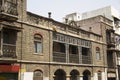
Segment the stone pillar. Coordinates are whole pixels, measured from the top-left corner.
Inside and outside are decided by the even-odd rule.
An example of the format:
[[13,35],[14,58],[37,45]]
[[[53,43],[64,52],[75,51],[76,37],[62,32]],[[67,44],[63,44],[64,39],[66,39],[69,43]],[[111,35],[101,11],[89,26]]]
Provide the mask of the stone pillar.
[[53,75],[53,80],[55,80],[55,75]]
[[83,80],[83,74],[80,75],[80,80]]
[[114,67],[116,67],[117,63],[117,57],[116,52],[113,52],[113,59]]
[[70,75],[66,75],[66,80],[70,80]]
[[94,78],[93,76],[94,80],[98,80],[98,74],[96,73],[94,73]]
[[78,47],[79,57],[79,63],[82,64],[82,58],[81,47]]
[[94,78],[95,77],[91,76],[90,75],[89,80],[94,80]]
[[70,45],[66,44],[66,63],[69,63],[69,46]]

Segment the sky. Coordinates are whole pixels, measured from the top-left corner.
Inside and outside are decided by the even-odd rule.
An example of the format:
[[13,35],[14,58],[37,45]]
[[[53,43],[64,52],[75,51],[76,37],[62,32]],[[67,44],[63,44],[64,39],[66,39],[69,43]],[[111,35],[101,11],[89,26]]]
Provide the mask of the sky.
[[27,0],[27,11],[29,11],[36,14],[46,17],[48,17],[48,12],[51,12],[52,14],[51,16],[54,20],[59,21],[61,22],[63,17],[65,17],[66,14],[74,13],[75,12],[82,13],[84,12],[93,10],[108,6],[112,5],[110,6],[112,6],[120,12],[120,0]]

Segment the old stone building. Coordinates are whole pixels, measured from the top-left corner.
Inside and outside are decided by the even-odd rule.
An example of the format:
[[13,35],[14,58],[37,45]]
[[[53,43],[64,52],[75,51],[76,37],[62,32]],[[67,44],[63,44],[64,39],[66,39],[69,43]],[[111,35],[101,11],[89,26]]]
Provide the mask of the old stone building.
[[[26,11],[26,0],[1,0],[0,3],[0,37],[1,44],[0,47],[0,80],[108,80],[106,79],[111,80],[107,78],[107,77],[112,74],[113,75],[112,79],[116,80],[116,64],[114,60],[115,55],[111,51],[114,47],[114,42],[113,38],[114,36],[114,32],[112,24],[112,21],[108,19],[103,16],[98,16],[83,20],[76,22],[74,21],[63,23],[51,19],[51,13],[49,13],[49,17],[48,18],[38,15]],[[111,69],[108,69],[109,66],[112,66]],[[111,55],[107,55],[109,51]],[[108,63],[106,63],[110,60],[112,60]],[[111,73],[108,75],[106,74]]]
[[98,22],[96,18],[98,17],[94,16],[96,17],[92,17],[84,20],[78,21],[78,25],[81,26],[82,29],[90,30],[92,32],[99,34],[103,36],[102,40],[106,42],[107,46],[105,54],[106,56],[106,63],[108,63],[104,66],[108,66],[106,68],[107,75],[106,78],[107,76],[106,80],[112,80],[110,79],[115,80],[119,79],[118,78],[117,74],[119,73],[115,70],[117,70],[116,55],[115,42],[114,37],[115,39],[115,36],[112,24],[112,20],[110,20],[102,16],[97,19],[99,19]]
[[[108,67],[108,72],[113,72],[111,73],[108,73],[108,79],[110,79],[110,80],[114,78],[112,77],[116,75],[114,74],[113,73],[114,72],[116,72],[117,77],[115,78],[118,80],[120,79],[120,14],[118,10],[111,6],[108,6],[94,10],[86,12],[79,14],[81,13],[75,13],[69,14],[65,16],[64,21],[65,22],[66,17],[68,20],[68,22],[72,20],[78,21],[81,20],[91,18],[96,16],[101,15],[111,20],[112,21],[113,29],[114,30],[111,30],[114,34],[113,38],[112,36],[113,40],[115,40],[112,44],[111,46],[108,42],[109,42],[109,37],[107,37],[108,50],[107,55],[110,56],[106,58],[108,59],[107,62],[109,66]],[[116,71],[112,71],[110,70],[112,66],[114,68],[112,65],[113,65],[116,64]],[[114,61],[113,60],[114,64],[109,62],[111,61],[111,59],[110,55],[111,56],[115,56],[113,57]],[[110,35],[108,30],[107,33],[108,36],[111,35],[111,33]],[[111,47],[112,47],[112,50],[108,49]]]

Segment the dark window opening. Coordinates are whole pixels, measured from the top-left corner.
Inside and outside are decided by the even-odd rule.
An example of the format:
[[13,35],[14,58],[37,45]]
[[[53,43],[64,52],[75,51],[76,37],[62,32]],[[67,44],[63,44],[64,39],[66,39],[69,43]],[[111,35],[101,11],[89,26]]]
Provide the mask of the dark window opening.
[[65,44],[56,42],[53,42],[53,51],[56,52],[60,52],[65,53]]
[[87,56],[89,56],[89,48],[82,47],[82,55]]
[[69,48],[69,53],[72,54],[78,54],[78,47],[76,46],[70,45]]
[[72,70],[70,73],[70,80],[78,80],[80,73],[79,75],[79,71],[75,70]]
[[12,29],[4,28],[3,29],[3,30],[2,34],[4,34],[0,36],[3,38],[3,42],[2,49],[3,55],[1,56],[8,57],[14,57],[15,59],[16,55],[16,45],[17,35],[17,31]]
[[106,37],[107,43],[110,43],[111,35],[109,31],[106,31]]
[[64,70],[59,69],[53,74],[55,75],[54,80],[66,80],[66,74]]
[[114,67],[113,54],[113,52],[112,51],[108,51],[107,54],[107,58],[108,66],[110,67]]
[[90,79],[91,77],[91,72],[89,70],[85,70],[83,73],[83,80],[92,80]]
[[16,44],[16,40],[17,32],[13,30],[9,29],[4,29],[3,34],[3,43],[10,44]]
[[115,37],[114,33],[110,30],[107,30],[106,33],[106,39],[108,44],[110,44],[115,42],[115,38],[113,37]]

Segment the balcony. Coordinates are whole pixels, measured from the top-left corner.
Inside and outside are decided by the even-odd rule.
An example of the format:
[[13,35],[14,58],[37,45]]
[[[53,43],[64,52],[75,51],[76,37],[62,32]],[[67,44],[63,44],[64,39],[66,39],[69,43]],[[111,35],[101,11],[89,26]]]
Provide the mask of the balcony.
[[113,37],[109,38],[107,40],[108,49],[110,47],[115,47],[115,38]]
[[107,29],[106,32],[106,38],[107,46],[108,48],[115,47],[115,37],[114,30],[112,29]]
[[82,55],[82,64],[91,64],[92,62],[91,57],[90,56],[86,56]]
[[7,20],[14,21],[18,19],[17,15],[18,17],[17,8],[17,4],[6,0],[1,0],[0,3],[0,19],[3,20]]
[[[92,60],[90,56],[86,56],[82,55],[82,58],[79,58],[79,55],[71,54],[69,54],[69,63],[73,63],[82,64],[92,64]],[[53,61],[56,62],[62,62],[66,63],[67,57],[66,59],[66,54],[65,53],[55,52],[53,54]],[[83,63],[80,63],[81,61]],[[80,59],[80,62],[79,61]]]
[[72,63],[79,63],[79,55],[77,54],[69,54],[69,62]]
[[66,54],[65,53],[55,52],[53,54],[53,61],[56,62],[66,62]]
[[3,47],[2,49],[3,53],[2,57],[11,57],[16,58],[16,45],[10,44],[5,44],[4,42]]
[[1,38],[0,36],[1,41],[0,39],[1,43],[0,45],[1,53],[2,54],[0,54],[2,58],[16,58],[16,46],[17,34],[16,30],[11,29],[7,28],[3,28],[2,31],[1,35],[0,33]]
[[[92,58],[91,53],[92,55],[91,51],[91,48],[85,47],[79,47],[75,45],[72,45],[67,43],[67,44],[59,42],[56,41],[56,43],[54,40],[53,45],[53,55],[52,53],[53,58],[53,62],[58,62],[65,63],[74,64],[72,63],[77,64],[92,64]],[[77,40],[70,40],[68,41],[73,41],[73,42]]]

